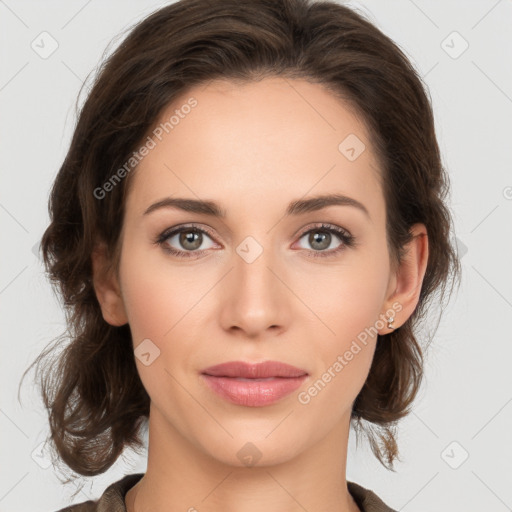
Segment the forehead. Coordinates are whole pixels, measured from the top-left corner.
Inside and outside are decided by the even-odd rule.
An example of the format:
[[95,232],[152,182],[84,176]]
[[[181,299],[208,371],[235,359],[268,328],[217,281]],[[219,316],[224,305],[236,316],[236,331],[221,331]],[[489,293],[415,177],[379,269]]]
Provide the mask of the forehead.
[[162,113],[149,134],[154,146],[137,166],[127,201],[141,213],[148,202],[172,195],[214,199],[227,204],[241,203],[246,198],[269,202],[301,197],[310,192],[314,194],[338,192],[356,196],[360,200],[380,194],[378,165],[364,124],[347,103],[339,99],[321,85],[302,80],[275,77],[247,83],[218,80],[194,87],[174,100]]

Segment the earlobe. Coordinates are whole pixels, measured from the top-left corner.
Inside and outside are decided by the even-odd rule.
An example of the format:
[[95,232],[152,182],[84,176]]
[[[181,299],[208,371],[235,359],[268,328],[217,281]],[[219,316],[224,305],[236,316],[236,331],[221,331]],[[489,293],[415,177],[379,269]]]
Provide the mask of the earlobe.
[[[387,299],[387,305],[395,304],[399,305],[393,314],[394,315],[386,314],[386,321],[394,316],[394,321],[385,328],[381,334],[386,334],[390,332],[404,324],[414,311],[418,303],[424,277],[426,270],[428,259],[428,238],[426,227],[422,224],[416,224],[411,227],[412,239],[405,248],[405,253],[398,269],[393,277],[393,283],[396,284]],[[388,305],[388,311],[391,309]]]
[[106,247],[104,243],[98,243],[93,251],[91,255],[93,274],[93,284],[97,298],[101,308],[104,320],[111,325],[116,326],[120,326],[128,323],[123,300],[120,289],[119,284],[114,272],[108,271],[108,264]]

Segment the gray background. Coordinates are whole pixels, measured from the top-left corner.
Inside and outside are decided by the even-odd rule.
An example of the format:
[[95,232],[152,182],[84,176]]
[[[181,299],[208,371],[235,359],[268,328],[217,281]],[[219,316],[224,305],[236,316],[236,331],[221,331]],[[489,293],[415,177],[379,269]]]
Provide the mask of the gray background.
[[[512,316],[511,232],[512,206],[512,4],[511,0],[451,1],[402,0],[386,1],[349,2],[363,11],[372,21],[402,47],[428,84],[435,112],[437,131],[445,165],[451,175],[452,193],[451,203],[463,268],[462,285],[445,312],[428,356],[426,381],[415,404],[414,412],[400,424],[399,441],[402,461],[396,464],[396,473],[385,471],[364,444],[356,448],[354,434],[350,439],[347,478],[372,489],[394,508],[406,511],[503,511],[512,509],[512,379],[510,369],[512,350],[510,323]],[[140,2],[84,0],[55,2],[0,0],[0,109],[1,172],[0,215],[2,257],[0,269],[0,311],[2,356],[0,360],[0,511],[52,511],[68,505],[73,486],[62,486],[41,446],[47,432],[47,419],[39,398],[31,385],[31,373],[22,389],[22,404],[16,398],[21,374],[43,348],[64,326],[64,318],[35,250],[48,221],[47,198],[50,185],[66,153],[75,120],[75,101],[83,80],[95,69],[112,38],[164,3],[146,0]],[[96,499],[108,485],[128,472],[145,472],[145,460],[128,451],[111,470],[95,478],[85,478],[86,485],[74,502]],[[39,54],[52,49],[52,38],[59,46],[47,59]]]

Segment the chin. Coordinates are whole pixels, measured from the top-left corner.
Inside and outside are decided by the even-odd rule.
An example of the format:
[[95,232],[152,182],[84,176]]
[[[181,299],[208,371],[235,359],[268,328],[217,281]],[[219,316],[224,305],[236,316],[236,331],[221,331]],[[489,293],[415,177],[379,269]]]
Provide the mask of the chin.
[[250,467],[262,467],[279,465],[294,459],[300,453],[303,443],[297,438],[282,434],[272,433],[272,429],[266,429],[264,433],[256,430],[252,433],[250,429],[246,428],[238,434],[230,430],[233,438],[220,440],[212,438],[210,446],[204,446],[211,457],[226,465],[239,468]]

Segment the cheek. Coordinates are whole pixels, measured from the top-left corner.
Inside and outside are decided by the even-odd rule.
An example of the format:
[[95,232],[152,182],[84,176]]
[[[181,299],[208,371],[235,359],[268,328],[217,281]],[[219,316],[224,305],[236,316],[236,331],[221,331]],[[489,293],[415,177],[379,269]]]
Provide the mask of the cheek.
[[132,246],[127,241],[125,253],[121,261],[120,272],[123,298],[132,336],[136,357],[145,345],[158,356],[148,367],[137,357],[136,361],[140,376],[146,388],[157,390],[163,379],[168,380],[169,376],[165,371],[174,372],[176,368],[175,361],[180,361],[179,372],[185,372],[190,367],[195,345],[191,338],[191,324],[206,306],[207,300],[200,301],[212,285],[199,278],[192,268],[179,268],[175,265],[170,265],[162,255],[157,253],[160,249],[149,249]]
[[347,264],[339,268],[336,273],[324,268],[305,281],[303,291],[308,296],[305,301],[318,318],[318,333],[323,333],[316,336],[317,348],[316,352],[317,362],[315,380],[320,379],[305,399],[322,394],[325,400],[340,403],[355,399],[366,379],[371,365],[377,339],[377,331],[383,328],[381,316],[388,277],[386,266],[386,258],[379,259],[359,253],[357,257],[357,263]]
[[306,406],[307,414],[313,417],[322,416],[327,424],[339,421],[340,415],[349,414],[351,405],[361,390],[367,378],[371,365],[377,341],[377,332],[382,326],[378,322],[382,304],[380,299],[385,282],[378,280],[376,275],[368,271],[360,275],[356,272],[339,281],[331,280],[328,293],[316,302],[320,317],[329,330],[322,328],[323,336],[316,336],[317,347],[315,351],[316,366],[310,384],[298,397],[298,402]]
[[347,341],[355,337],[366,328],[374,326],[380,315],[388,281],[388,273],[385,266],[385,257],[378,261],[370,256],[354,253],[344,264],[336,268],[319,266],[314,272],[301,272],[301,279],[297,281],[295,289],[318,320],[320,327],[319,332],[326,343],[333,348],[342,348]]
[[[128,243],[121,262],[120,271],[123,299],[132,337],[137,369],[142,383],[152,400],[167,393],[167,387],[172,385],[168,362],[169,340],[180,326],[179,319],[184,315],[178,282],[167,276],[151,254],[134,247],[130,251]],[[173,344],[173,356],[181,359],[179,344]]]
[[144,338],[149,338],[159,345],[167,337],[171,336],[175,325],[179,327],[180,319],[192,308],[198,297],[204,294],[204,287],[188,273],[179,269],[175,266],[167,265],[162,255],[158,254],[159,248],[139,248],[132,244],[132,250],[127,240],[126,254],[121,261],[120,274],[124,302],[135,346]]

